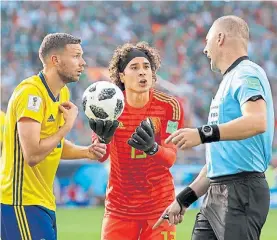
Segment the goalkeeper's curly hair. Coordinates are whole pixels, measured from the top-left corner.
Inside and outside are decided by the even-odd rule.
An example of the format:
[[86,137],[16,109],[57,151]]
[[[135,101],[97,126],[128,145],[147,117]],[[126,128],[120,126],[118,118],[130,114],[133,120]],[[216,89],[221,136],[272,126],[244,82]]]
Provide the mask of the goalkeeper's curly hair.
[[111,81],[114,83],[124,92],[125,88],[124,84],[120,81],[119,68],[119,61],[120,59],[124,59],[128,53],[132,48],[135,48],[139,50],[144,52],[148,57],[150,59],[150,63],[152,71],[152,76],[154,83],[157,79],[156,73],[159,68],[161,63],[161,59],[157,49],[150,47],[148,43],[143,41],[139,42],[135,45],[130,43],[127,43],[121,46],[117,47],[111,60],[109,64],[109,70]]

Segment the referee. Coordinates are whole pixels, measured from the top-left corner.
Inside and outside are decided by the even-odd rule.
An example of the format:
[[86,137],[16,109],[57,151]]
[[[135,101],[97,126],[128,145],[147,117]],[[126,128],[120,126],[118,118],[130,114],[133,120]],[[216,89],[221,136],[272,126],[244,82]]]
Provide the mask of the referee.
[[198,176],[191,185],[178,194],[175,201],[168,207],[153,228],[157,228],[166,218],[172,225],[182,222],[184,214],[187,208],[202,195],[206,194],[200,211],[197,215],[192,235],[192,240],[258,240],[268,213],[270,198],[268,185],[264,174],[271,159],[274,128],[274,116],[273,103],[270,85],[264,70],[258,65],[249,60],[247,53],[247,47],[249,39],[249,29],[247,23],[241,18],[234,16],[223,16],[214,22],[206,38],[206,45],[204,52],[211,61],[211,69],[224,75],[216,94],[212,101],[207,125],[193,129],[186,128],[180,129],[171,135],[166,141],[173,143],[182,150],[206,143],[206,164]]

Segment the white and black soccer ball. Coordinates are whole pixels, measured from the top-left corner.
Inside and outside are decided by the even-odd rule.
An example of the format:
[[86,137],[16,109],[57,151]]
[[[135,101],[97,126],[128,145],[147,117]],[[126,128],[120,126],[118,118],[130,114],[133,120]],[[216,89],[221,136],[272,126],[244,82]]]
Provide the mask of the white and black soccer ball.
[[119,118],[123,111],[125,103],[124,102],[124,96],[120,88],[111,82],[105,81],[100,81],[92,84],[85,90],[82,101],[83,107],[85,113],[88,118],[96,119],[109,120],[115,120]]

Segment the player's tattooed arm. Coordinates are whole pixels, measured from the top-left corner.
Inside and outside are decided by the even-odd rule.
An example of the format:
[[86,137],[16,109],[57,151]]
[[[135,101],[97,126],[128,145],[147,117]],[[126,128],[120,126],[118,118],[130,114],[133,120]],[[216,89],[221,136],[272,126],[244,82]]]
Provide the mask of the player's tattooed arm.
[[100,142],[103,143],[107,144],[110,143],[111,140],[119,124],[120,123],[116,120],[111,121],[111,120],[90,119],[89,119],[89,123],[90,127],[95,133],[98,137]]
[[154,155],[158,150],[159,146],[157,143],[156,144],[153,124],[150,118],[147,118],[147,120],[143,120],[140,125],[136,129],[136,130],[128,141],[128,144],[133,147],[144,152],[149,155]]

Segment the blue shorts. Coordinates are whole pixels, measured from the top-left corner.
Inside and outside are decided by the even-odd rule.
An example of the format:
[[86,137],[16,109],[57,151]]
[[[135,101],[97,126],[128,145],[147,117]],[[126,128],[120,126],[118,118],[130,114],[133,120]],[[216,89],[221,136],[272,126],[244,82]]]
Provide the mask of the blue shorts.
[[57,238],[56,217],[55,212],[40,206],[17,206],[1,204],[0,212],[1,218],[1,240],[56,240]]

